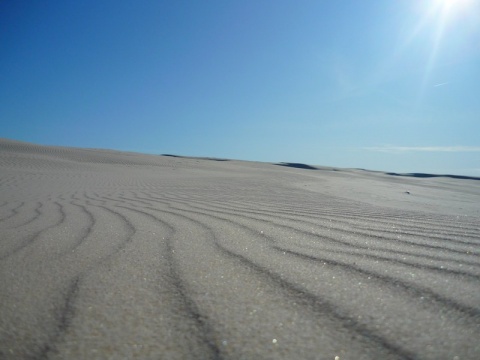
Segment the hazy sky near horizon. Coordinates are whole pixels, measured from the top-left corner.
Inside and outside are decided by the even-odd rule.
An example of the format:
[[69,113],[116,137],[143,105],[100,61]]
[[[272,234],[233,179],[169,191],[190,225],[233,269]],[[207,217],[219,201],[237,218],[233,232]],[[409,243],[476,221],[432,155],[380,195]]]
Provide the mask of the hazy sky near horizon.
[[425,0],[207,1],[122,1],[0,1],[0,136],[43,144],[114,149],[144,152],[218,157],[275,162],[280,161],[403,172],[423,172],[480,175],[480,0]]

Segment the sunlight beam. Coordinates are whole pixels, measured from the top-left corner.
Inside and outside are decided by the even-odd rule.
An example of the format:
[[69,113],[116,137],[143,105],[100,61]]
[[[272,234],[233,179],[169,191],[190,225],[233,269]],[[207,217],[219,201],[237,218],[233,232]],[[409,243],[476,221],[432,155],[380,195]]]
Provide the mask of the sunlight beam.
[[436,19],[435,24],[435,28],[431,47],[430,54],[426,63],[418,97],[418,105],[422,102],[426,92],[428,82],[432,72],[437,62],[438,54],[443,37],[447,27],[454,17],[459,15],[462,12],[467,10],[472,0],[432,0],[427,17],[431,17],[433,15]]

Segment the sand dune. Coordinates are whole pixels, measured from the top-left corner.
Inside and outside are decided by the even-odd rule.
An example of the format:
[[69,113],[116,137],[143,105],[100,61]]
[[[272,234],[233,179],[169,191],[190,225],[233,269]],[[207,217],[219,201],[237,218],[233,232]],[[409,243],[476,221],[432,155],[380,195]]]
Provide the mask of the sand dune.
[[170,156],[157,156],[102,150],[48,147],[2,139],[0,143],[0,359],[85,359],[89,358],[207,359],[480,359],[480,180],[445,177],[406,177],[366,171],[307,166],[289,163],[275,164]]

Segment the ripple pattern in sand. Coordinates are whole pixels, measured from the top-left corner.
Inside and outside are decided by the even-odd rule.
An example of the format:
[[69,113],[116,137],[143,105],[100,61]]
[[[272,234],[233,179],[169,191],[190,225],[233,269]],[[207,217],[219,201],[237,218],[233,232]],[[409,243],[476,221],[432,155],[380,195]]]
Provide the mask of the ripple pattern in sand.
[[[478,359],[480,352],[480,218],[410,211],[390,207],[375,206],[341,197],[310,192],[288,185],[300,176],[288,169],[215,162],[163,157],[136,162],[129,156],[96,153],[5,144],[0,185],[0,359],[156,358],[161,359],[450,359]],[[36,163],[35,156],[45,158],[43,163]]]

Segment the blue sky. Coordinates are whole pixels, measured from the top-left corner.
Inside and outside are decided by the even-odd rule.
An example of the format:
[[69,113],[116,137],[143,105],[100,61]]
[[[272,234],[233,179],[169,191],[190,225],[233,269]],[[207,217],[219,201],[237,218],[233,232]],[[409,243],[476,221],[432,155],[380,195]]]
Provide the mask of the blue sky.
[[280,161],[403,172],[423,172],[480,175],[480,4],[478,0],[427,0],[249,1],[181,1],[64,0],[60,1],[0,1],[0,136],[43,144],[116,149],[162,154],[167,153],[276,162]]

